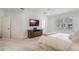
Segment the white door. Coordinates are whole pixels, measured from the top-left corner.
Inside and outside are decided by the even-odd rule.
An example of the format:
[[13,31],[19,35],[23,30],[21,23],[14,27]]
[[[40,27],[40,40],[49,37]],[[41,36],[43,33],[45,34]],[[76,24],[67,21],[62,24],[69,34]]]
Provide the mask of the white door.
[[5,38],[9,38],[9,40],[11,35],[10,34],[11,27],[10,29],[11,26],[10,25],[10,16],[5,16],[7,17],[3,17],[2,22],[2,37]]

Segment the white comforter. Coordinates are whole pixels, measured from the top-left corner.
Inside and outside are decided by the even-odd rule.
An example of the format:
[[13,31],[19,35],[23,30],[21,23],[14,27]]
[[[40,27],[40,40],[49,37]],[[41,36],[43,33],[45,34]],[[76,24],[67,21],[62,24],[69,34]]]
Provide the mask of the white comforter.
[[75,50],[79,51],[79,49],[78,45],[74,44],[69,38],[69,34],[57,33],[57,34],[46,36],[42,36],[39,41],[41,43],[54,48],[57,50],[67,51],[72,50],[74,50],[77,51]]
[[64,40],[70,42],[71,42],[70,38],[69,40],[70,34],[62,33],[57,33],[55,34],[50,35],[48,36],[55,37],[56,37],[62,40]]

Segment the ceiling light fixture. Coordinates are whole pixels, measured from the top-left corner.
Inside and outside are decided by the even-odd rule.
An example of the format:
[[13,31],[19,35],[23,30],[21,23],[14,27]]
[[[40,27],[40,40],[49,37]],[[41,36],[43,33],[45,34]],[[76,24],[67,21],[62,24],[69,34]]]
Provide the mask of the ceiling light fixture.
[[24,8],[19,8],[22,10],[24,10]]

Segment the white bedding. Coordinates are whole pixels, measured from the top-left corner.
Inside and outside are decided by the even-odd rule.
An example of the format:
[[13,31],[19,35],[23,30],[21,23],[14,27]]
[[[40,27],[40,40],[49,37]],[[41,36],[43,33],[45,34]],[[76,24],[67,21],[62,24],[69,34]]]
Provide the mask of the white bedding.
[[[70,35],[69,34],[61,33],[58,33],[54,34],[46,36],[42,36],[39,41],[39,42],[48,46],[52,48],[54,48],[59,51],[61,50],[62,51],[79,51],[79,43],[74,43],[70,38],[69,40]],[[75,39],[74,38],[74,40],[75,40]]]
[[69,40],[70,34],[62,33],[57,33],[55,34],[49,35],[49,36],[58,38],[62,40],[64,40],[70,42],[71,42],[70,38]]
[[52,48],[55,48],[56,50],[67,51],[79,51],[79,43],[77,44],[75,43],[71,40],[69,38],[70,35],[68,34],[61,33],[57,33],[55,34],[46,36],[42,36],[39,41],[40,42],[43,44],[44,44]]
[[60,50],[64,51],[69,49],[69,48],[72,44],[72,42],[63,40],[56,37],[46,36],[42,36],[39,41],[39,42],[48,46],[52,48],[55,48],[56,50]]

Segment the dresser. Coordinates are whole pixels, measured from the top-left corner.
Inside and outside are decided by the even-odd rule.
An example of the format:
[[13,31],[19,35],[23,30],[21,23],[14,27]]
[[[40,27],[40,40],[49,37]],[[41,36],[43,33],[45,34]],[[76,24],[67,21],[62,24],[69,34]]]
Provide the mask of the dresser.
[[28,30],[28,38],[32,38],[40,36],[43,34],[43,30],[41,29],[37,29],[39,30]]

